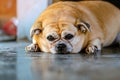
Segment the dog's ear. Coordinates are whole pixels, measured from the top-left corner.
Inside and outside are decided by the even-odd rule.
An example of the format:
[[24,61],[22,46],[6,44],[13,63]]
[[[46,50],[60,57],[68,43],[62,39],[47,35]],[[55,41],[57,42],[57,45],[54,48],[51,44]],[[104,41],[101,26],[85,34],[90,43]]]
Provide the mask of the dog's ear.
[[86,31],[90,32],[91,31],[90,28],[90,24],[87,24],[89,23],[82,21],[78,20],[77,19],[76,24],[77,29],[84,33],[88,32]]
[[32,27],[30,31],[30,36],[33,37],[33,35],[39,35],[42,31],[42,23],[40,22],[36,22],[38,23],[35,23]]

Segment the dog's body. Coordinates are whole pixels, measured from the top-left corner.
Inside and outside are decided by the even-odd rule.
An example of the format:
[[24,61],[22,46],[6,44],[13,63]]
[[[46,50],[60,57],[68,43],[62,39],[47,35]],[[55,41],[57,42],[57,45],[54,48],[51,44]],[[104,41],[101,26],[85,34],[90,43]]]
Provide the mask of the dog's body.
[[47,8],[40,16],[36,21],[31,29],[31,33],[33,40],[33,44],[25,48],[29,51],[38,51],[39,49],[44,52],[59,53],[65,53],[69,52],[72,53],[76,53],[80,52],[83,48],[86,48],[86,52],[89,53],[93,53],[97,50],[101,50],[101,48],[105,46],[109,46],[111,44],[117,39],[116,41],[119,43],[120,43],[120,10],[111,4],[106,2],[100,1],[84,1],[80,2],[59,2],[52,5]]

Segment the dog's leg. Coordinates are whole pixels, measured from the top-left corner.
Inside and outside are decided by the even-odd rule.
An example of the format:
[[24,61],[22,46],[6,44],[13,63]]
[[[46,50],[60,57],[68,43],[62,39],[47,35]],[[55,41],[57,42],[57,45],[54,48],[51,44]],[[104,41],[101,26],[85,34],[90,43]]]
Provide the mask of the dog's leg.
[[91,54],[92,53],[96,53],[96,51],[101,50],[101,43],[100,39],[95,39],[91,41],[90,41],[86,49],[86,53]]
[[39,52],[40,50],[40,49],[35,39],[33,37],[32,43],[33,41],[33,43],[25,47],[25,50],[29,52]]
[[25,47],[25,50],[29,52],[39,52],[40,50],[38,45],[36,44],[32,44],[34,43],[30,44],[30,45]]

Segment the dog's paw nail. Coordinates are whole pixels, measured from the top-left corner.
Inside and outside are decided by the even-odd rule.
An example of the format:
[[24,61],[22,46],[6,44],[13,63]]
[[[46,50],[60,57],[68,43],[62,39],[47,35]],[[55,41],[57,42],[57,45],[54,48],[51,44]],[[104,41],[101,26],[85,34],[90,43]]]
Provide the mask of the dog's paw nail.
[[86,53],[91,54],[92,53],[96,53],[98,50],[97,46],[91,45],[86,48]]

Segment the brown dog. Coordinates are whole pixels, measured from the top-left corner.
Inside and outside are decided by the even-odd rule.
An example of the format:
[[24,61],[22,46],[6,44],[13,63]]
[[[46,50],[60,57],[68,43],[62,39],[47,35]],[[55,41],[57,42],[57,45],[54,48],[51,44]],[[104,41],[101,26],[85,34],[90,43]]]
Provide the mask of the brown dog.
[[120,10],[111,4],[103,1],[89,1],[75,2],[71,2],[67,1],[69,2],[59,2],[52,5],[47,8],[38,18],[32,27],[30,32],[33,40],[33,43],[25,48],[29,51],[35,51],[35,52],[40,50],[44,52],[57,53],[76,53],[80,52],[84,47],[86,51],[86,53],[91,54],[89,53],[94,53],[98,50],[102,50],[100,49],[105,46],[109,46],[111,44],[117,39],[116,41],[119,43],[120,43]]

